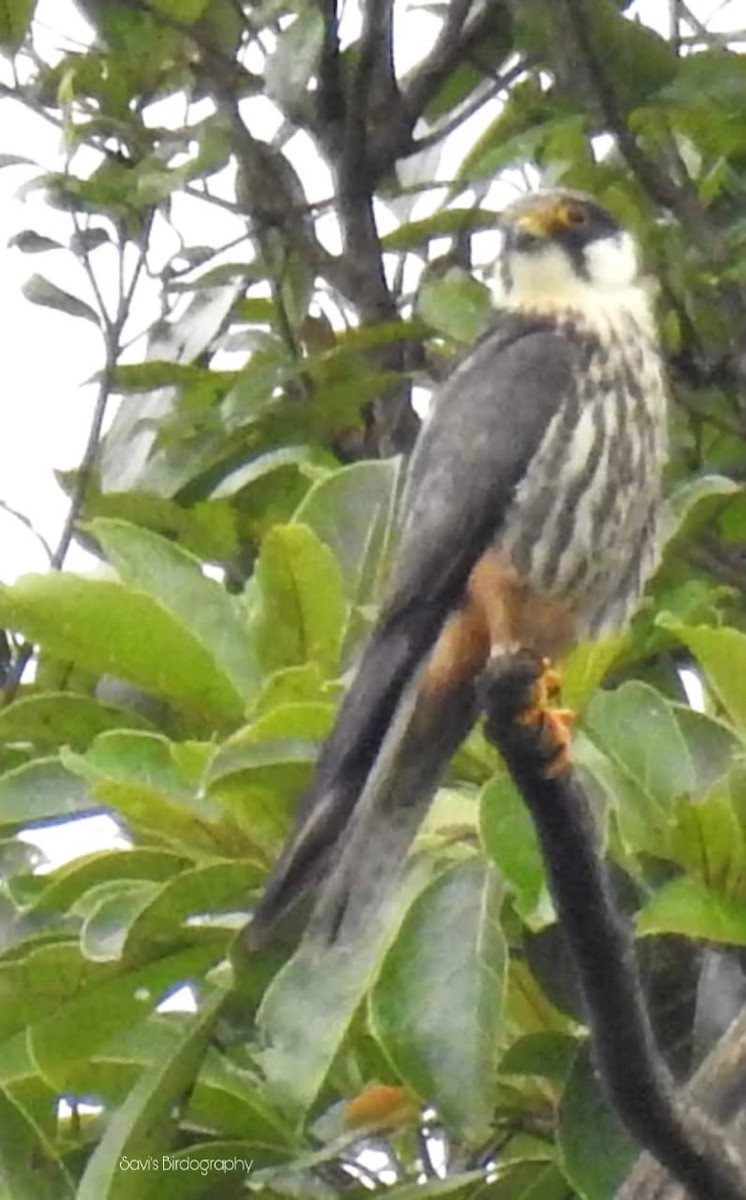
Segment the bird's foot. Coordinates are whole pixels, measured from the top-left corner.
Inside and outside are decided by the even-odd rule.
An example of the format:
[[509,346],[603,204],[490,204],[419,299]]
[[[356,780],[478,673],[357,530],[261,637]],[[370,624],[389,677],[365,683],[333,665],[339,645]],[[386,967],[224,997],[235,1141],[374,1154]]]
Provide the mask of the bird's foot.
[[500,729],[504,733],[507,727],[525,729],[526,735],[525,754],[539,755],[545,764],[542,773],[548,778],[555,777],[570,765],[569,748],[572,726],[576,719],[575,711],[565,707],[556,707],[553,702],[561,689],[561,677],[548,660],[524,649],[516,652],[491,658],[483,685],[486,703],[488,734],[491,723],[500,738]]
[[535,680],[525,707],[516,717],[517,723],[534,728],[541,737],[543,751],[550,757],[543,773],[548,777],[554,777],[570,765],[569,750],[572,727],[578,717],[575,711],[566,707],[554,707],[552,702],[561,690],[561,675],[552,665],[549,659],[543,658],[540,665],[540,673]]

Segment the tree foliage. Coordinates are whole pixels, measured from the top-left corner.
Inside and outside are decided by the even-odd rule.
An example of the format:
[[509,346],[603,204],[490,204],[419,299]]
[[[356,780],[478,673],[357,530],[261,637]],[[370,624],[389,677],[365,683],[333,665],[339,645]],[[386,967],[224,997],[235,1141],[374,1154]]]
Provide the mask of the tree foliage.
[[[100,329],[99,390],[84,461],[65,479],[70,515],[47,572],[0,589],[6,700],[0,712],[0,929],[0,1175],[7,1197],[235,1197],[260,1186],[266,1195],[336,1197],[383,1185],[381,1161],[397,1176],[390,1196],[606,1200],[627,1173],[635,1153],[602,1101],[532,826],[492,749],[477,730],[458,753],[375,940],[319,977],[301,956],[240,954],[235,934],[274,857],[379,598],[393,535],[399,466],[418,429],[412,390],[429,387],[490,319],[486,269],[495,253],[495,212],[515,188],[540,178],[594,191],[636,233],[655,281],[672,390],[667,552],[644,606],[627,635],[576,650],[565,669],[565,699],[583,712],[574,749],[596,801],[606,850],[633,920],[660,1036],[676,1070],[687,1074],[739,1009],[745,990],[738,949],[746,944],[746,820],[743,749],[746,732],[746,362],[742,332],[746,315],[746,61],[677,2],[667,37],[607,0],[454,0],[431,11],[366,0],[356,14],[325,0],[80,0],[93,40],[46,63],[35,53],[34,0],[7,0],[0,8],[0,40],[17,71],[4,93],[60,127],[68,150],[59,170],[30,179],[70,221],[67,244],[27,228],[13,242],[32,258],[25,298]],[[19,830],[103,809],[117,816],[130,848],[93,851],[45,874]],[[43,264],[67,253],[82,266],[85,288],[73,295],[46,277]],[[107,565],[85,577],[62,569],[73,535]],[[707,711],[692,711],[682,686],[681,667],[697,671]],[[188,984],[197,1013],[160,1011],[161,1001]],[[447,1178],[435,1161],[447,1140]]]

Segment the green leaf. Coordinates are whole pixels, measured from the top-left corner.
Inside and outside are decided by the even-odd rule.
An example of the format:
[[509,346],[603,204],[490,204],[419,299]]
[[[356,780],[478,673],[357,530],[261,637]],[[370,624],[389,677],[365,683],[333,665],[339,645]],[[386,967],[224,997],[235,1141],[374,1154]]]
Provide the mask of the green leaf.
[[492,1121],[502,1003],[505,983],[506,949],[499,923],[500,889],[492,869],[473,861],[460,864],[433,881],[416,899],[384,961],[369,1004],[374,1032],[400,1077],[426,1101],[434,1103],[448,1126],[473,1139],[486,1135]]
[[384,462],[361,462],[341,469],[312,487],[295,514],[294,520],[311,528],[332,551],[341,570],[344,589],[350,606],[348,623],[343,642],[343,660],[345,664],[358,649],[361,636],[369,627],[363,611],[379,601],[383,579],[386,575],[393,534],[401,469],[400,460],[392,459]]
[[431,275],[423,281],[417,296],[417,314],[435,329],[453,339],[471,345],[485,329],[494,315],[494,310],[488,289],[461,268],[452,267],[444,275],[437,277]]
[[[264,1149],[247,1140],[212,1140],[192,1143],[186,1148],[174,1151],[160,1160],[161,1172],[157,1187],[157,1200],[213,1200],[217,1197],[232,1200],[247,1191],[246,1180],[254,1171],[257,1161],[261,1161],[260,1152]],[[272,1193],[264,1192],[269,1197]]]
[[123,581],[132,587],[147,593],[157,600],[180,621],[214,658],[216,664],[242,695],[246,696],[258,686],[260,673],[253,656],[248,631],[248,619],[239,602],[217,583],[204,575],[198,559],[172,542],[149,531],[124,522],[97,518],[89,526]]
[[118,583],[61,573],[23,576],[13,587],[0,587],[0,621],[42,645],[47,652],[100,675],[112,675],[170,699],[207,718],[225,720],[241,718],[244,699],[194,634],[152,597]]
[[691,536],[711,521],[713,516],[723,504],[723,500],[743,491],[743,487],[726,476],[708,474],[688,478],[676,488],[666,502],[664,518],[664,527],[667,540],[681,536]]
[[127,930],[150,900],[157,889],[157,884],[149,881],[120,879],[107,881],[89,890],[75,907],[74,913],[85,917],[81,930],[80,941],[82,951],[86,958],[98,962],[114,961],[121,957]]
[[318,664],[312,662],[298,666],[281,669],[267,678],[252,708],[252,716],[256,719],[267,714],[276,708],[291,704],[310,702],[315,703],[324,699],[324,681],[323,674]]
[[676,703],[671,705],[680,729],[685,739],[695,773],[695,795],[704,796],[720,780],[728,774],[740,745],[738,737],[732,728],[719,720],[681,704]]
[[383,956],[395,936],[410,905],[429,877],[431,868],[426,860],[414,861],[401,882],[372,916],[352,947],[347,944],[319,945],[309,937],[276,975],[264,996],[257,1017],[257,1026],[265,1048],[256,1056],[267,1081],[270,1095],[295,1115],[305,1112],[317,1096],[347,1035],[360,1004],[377,973]]
[[178,1115],[184,1094],[192,1085],[205,1053],[207,1044],[225,996],[219,992],[204,1004],[194,1020],[186,1024],[181,1038],[171,1055],[146,1069],[124,1103],[113,1115],[104,1135],[89,1160],[79,1186],[76,1200],[142,1200],[143,1195],[158,1195],[159,1178],[155,1171],[150,1178],[141,1173],[122,1171],[121,1166],[124,1159],[146,1161],[153,1157],[157,1160],[174,1145],[178,1127]]
[[314,5],[301,9],[300,14],[278,37],[275,49],[267,58],[264,71],[267,93],[272,100],[277,100],[285,111],[290,111],[293,105],[299,103],[312,77],[316,72],[324,38],[324,22],[320,12]]
[[2,999],[0,1010],[0,1039],[4,1043],[15,1034],[54,1011],[92,981],[106,977],[106,969],[82,960],[77,941],[57,941],[37,943],[28,941],[19,945],[11,955],[6,954],[0,962],[0,995]]
[[30,26],[37,0],[3,0],[0,10],[0,46],[13,50],[19,48]]
[[542,857],[532,820],[524,803],[513,784],[507,778],[497,778],[487,784],[480,795],[480,834],[485,849],[514,898],[517,911],[532,930],[537,930],[554,921],[554,911],[547,887]]
[[88,781],[95,796],[122,814],[135,829],[151,838],[155,835],[176,849],[229,856],[250,855],[255,847],[230,817],[226,817],[216,801],[204,794],[199,782],[194,780],[182,769],[180,747],[157,735],[114,731],[100,736],[84,756],[68,752],[64,754],[65,764]]
[[100,884],[114,880],[142,880],[160,882],[183,870],[189,861],[183,857],[166,851],[143,848],[134,848],[130,850],[104,851],[82,857],[65,864],[47,876],[47,884],[27,907],[30,912],[41,914],[70,910],[81,895]]
[[9,771],[0,777],[0,827],[11,825],[27,825],[37,821],[70,815],[88,810],[93,807],[91,795],[83,781],[64,768],[57,758],[37,759]]
[[3,1200],[75,1200],[74,1184],[58,1155],[51,1141],[24,1110],[22,1106],[0,1086],[0,1181],[3,1185]]
[[659,847],[666,828],[671,805],[680,795],[691,795],[696,787],[696,778],[691,757],[671,706],[656,690],[638,681],[632,681],[611,692],[596,692],[582,722],[594,748],[603,754],[584,754],[582,738],[576,740],[577,755],[607,791],[614,805],[622,834],[632,847],[654,851]]
[[641,909],[637,917],[637,931],[640,936],[655,934],[679,934],[691,939],[702,939],[736,945],[746,945],[746,902],[715,890],[689,876],[681,876],[664,884]]
[[161,12],[177,21],[186,24],[192,24],[201,17],[211,0],[150,0],[153,10]]
[[341,638],[346,621],[346,606],[340,569],[332,552],[307,525],[293,524],[273,527],[264,539],[255,570],[255,577],[260,590],[261,602],[252,624],[257,654],[265,670],[270,671],[315,660],[330,673],[337,671]]
[[287,466],[296,466],[300,467],[313,462],[314,456],[311,446],[289,446],[279,448],[260,455],[239,467],[224,477],[211,493],[211,499],[217,499],[232,496],[276,471]]
[[227,776],[263,768],[276,763],[293,763],[312,764],[317,756],[319,743],[329,734],[335,710],[329,703],[291,703],[271,708],[251,724],[225,740],[210,762],[204,781],[209,785]]
[[563,1168],[568,1179],[584,1200],[609,1200],[628,1173],[639,1151],[629,1135],[624,1130],[600,1090],[587,1047],[583,1047],[577,1056],[560,1103],[558,1139]]
[[700,664],[715,694],[739,732],[746,735],[746,689],[743,682],[746,677],[746,635],[733,628],[693,627],[682,624],[664,613],[659,616],[657,623],[671,632],[692,651]]
[[586,640],[579,643],[562,663],[562,702],[576,711],[582,711],[596,689],[610,670],[625,644],[626,634],[616,633],[597,640]]
[[497,211],[477,208],[451,208],[439,211],[426,218],[403,224],[381,239],[383,248],[390,251],[414,251],[427,248],[432,239],[463,234],[469,231],[498,229],[501,214]]
[[535,1076],[547,1079],[561,1086],[568,1076],[577,1052],[577,1039],[566,1034],[552,1031],[530,1033],[520,1038],[510,1046],[500,1061],[500,1074]]
[[26,299],[35,304],[64,312],[72,316],[81,317],[92,322],[98,327],[100,323],[99,315],[90,305],[60,288],[41,275],[35,274],[28,279],[22,286],[21,290]]
[[685,799],[679,800],[675,808],[675,819],[669,834],[667,856],[685,868],[694,877],[713,890],[728,894],[740,894],[746,873],[746,845],[742,828],[729,796],[716,791],[705,799],[695,802]]
[[75,1084],[77,1060],[85,1062],[116,1035],[144,1019],[166,994],[185,984],[200,980],[221,955],[220,947],[203,945],[185,950],[133,969],[123,969],[113,974],[109,963],[92,964],[97,972],[68,999],[60,1003],[47,1015],[30,1023],[30,1048],[39,1069],[59,1088],[66,1091]]
[[81,749],[100,733],[116,728],[149,729],[149,723],[135,712],[105,704],[91,697],[72,693],[56,692],[21,697],[0,711],[0,741],[31,741],[38,745],[69,745]]
[[122,946],[124,954],[132,957],[159,945],[166,945],[177,940],[184,922],[199,919],[204,929],[208,920],[222,913],[237,914],[246,904],[250,890],[265,873],[253,863],[224,860],[193,867],[154,889],[124,931]]

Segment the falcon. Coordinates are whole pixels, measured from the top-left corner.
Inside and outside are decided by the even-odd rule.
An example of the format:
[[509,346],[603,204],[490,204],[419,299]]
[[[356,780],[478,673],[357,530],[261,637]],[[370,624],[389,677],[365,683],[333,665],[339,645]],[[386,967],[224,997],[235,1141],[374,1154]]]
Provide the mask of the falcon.
[[548,660],[560,660],[576,642],[618,629],[629,620],[657,560],[661,519],[661,477],[666,455],[666,393],[650,298],[633,238],[599,202],[584,194],[562,189],[525,195],[502,213],[503,243],[495,274],[498,309],[494,323],[436,394],[409,463],[397,550],[383,606],[299,806],[296,824],[247,926],[249,945],[260,946],[310,897],[316,900],[309,928],[328,941],[353,936],[399,869],[449,759],[478,716],[477,683],[490,658],[526,649]]

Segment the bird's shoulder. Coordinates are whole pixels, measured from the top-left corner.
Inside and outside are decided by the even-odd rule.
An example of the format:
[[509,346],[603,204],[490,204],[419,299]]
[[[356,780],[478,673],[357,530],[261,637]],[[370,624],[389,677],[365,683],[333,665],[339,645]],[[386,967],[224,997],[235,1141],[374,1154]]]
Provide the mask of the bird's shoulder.
[[400,540],[392,575],[391,599],[394,609],[411,601],[419,593],[425,595],[458,590],[475,561],[498,532],[516,488],[538,450],[550,422],[577,384],[578,349],[572,334],[551,318],[512,313],[499,316],[437,392],[410,461],[401,509]]

